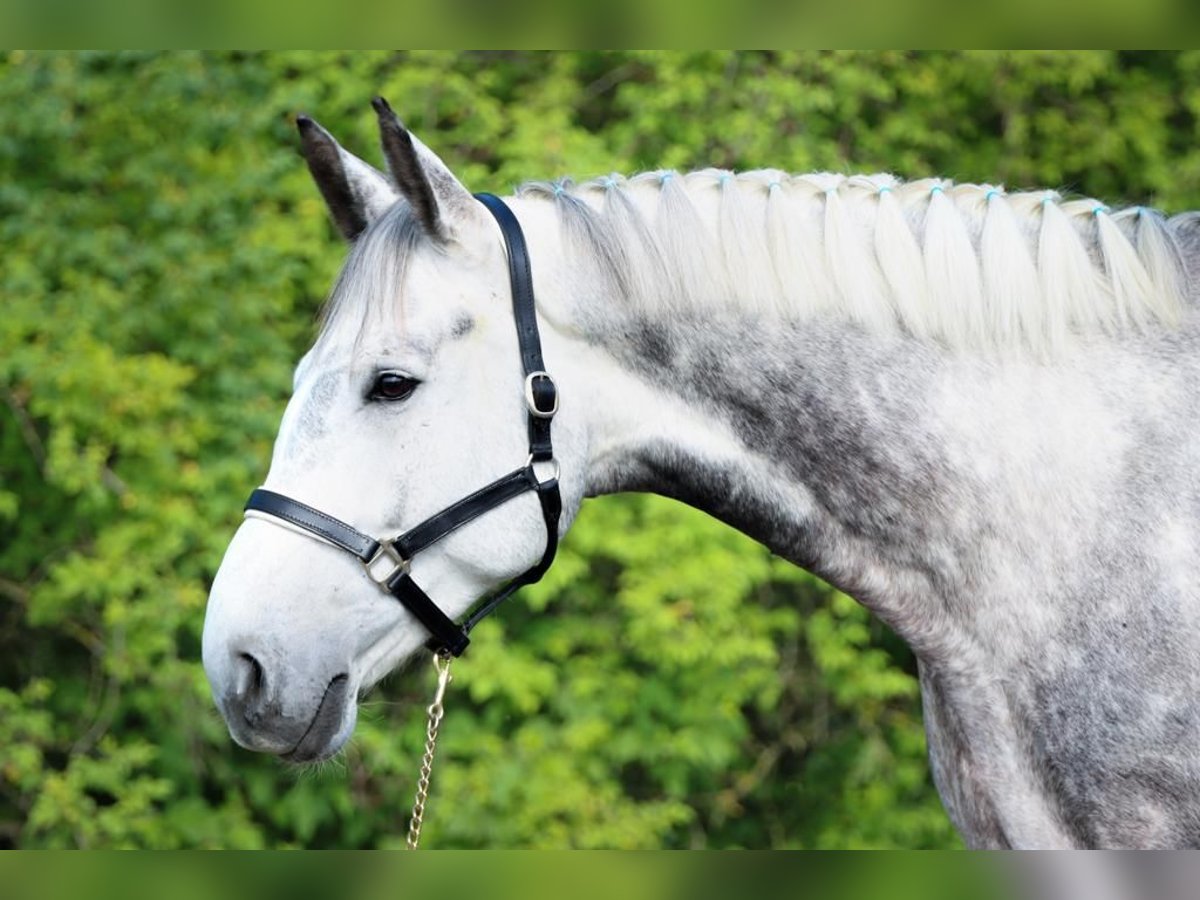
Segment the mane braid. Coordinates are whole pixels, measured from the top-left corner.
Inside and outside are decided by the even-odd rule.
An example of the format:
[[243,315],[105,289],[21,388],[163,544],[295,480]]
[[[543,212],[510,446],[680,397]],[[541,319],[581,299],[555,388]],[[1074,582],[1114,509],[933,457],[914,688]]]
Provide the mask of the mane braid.
[[673,309],[685,303],[734,306],[756,314],[797,319],[835,310],[870,329],[900,329],[957,348],[1026,348],[1043,355],[1061,349],[1073,336],[1134,330],[1177,322],[1184,304],[1182,258],[1163,216],[1140,208],[1115,212],[1092,198],[1065,201],[1054,191],[1007,193],[1000,187],[931,179],[904,183],[887,174],[848,177],[826,173],[790,175],[771,169],[739,173],[708,169],[686,174],[662,170],[625,178],[614,174],[577,185],[569,181],[526,183],[518,196],[555,203],[572,261],[605,278],[634,310]]

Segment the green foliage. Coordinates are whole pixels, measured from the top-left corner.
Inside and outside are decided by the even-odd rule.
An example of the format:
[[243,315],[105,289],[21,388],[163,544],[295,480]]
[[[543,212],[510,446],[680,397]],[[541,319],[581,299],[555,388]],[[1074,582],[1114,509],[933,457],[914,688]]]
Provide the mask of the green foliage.
[[[313,318],[343,254],[296,151],[291,115],[308,110],[362,154],[376,143],[366,99],[382,92],[474,188],[504,191],[523,178],[707,165],[878,170],[1055,187],[1184,209],[1200,200],[1198,54],[1045,53],[1019,54],[782,53],[28,54],[0,54],[0,723],[0,844],[34,847],[395,846],[402,837],[423,735],[422,708],[432,680],[422,668],[394,678],[367,703],[355,742],[342,760],[306,774],[234,748],[212,707],[198,657],[204,597],[248,490],[262,477],[294,364],[313,334]],[[905,648],[852,602],[705,516],[653,497],[624,497],[589,503],[548,578],[480,629],[471,652],[456,668],[426,839],[437,846],[720,847],[953,846],[956,842],[928,779],[913,662]]]

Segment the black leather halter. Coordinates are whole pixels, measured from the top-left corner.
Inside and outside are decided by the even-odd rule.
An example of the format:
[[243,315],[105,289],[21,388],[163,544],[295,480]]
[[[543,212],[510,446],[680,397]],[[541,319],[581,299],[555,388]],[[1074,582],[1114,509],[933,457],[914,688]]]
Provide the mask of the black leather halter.
[[[478,622],[521,587],[539,581],[556,555],[561,507],[557,465],[551,442],[551,421],[559,406],[556,384],[544,368],[536,315],[528,249],[517,219],[501,199],[488,193],[475,195],[497,220],[506,243],[514,314],[523,368],[530,452],[524,465],[455,503],[391,540],[373,538],[322,512],[283,495],[259,487],[251,494],[244,511],[265,514],[356,556],[376,583],[398,599],[432,635],[427,645],[434,651],[459,656],[469,644],[469,633]],[[411,577],[410,564],[414,555],[465,524],[529,490],[538,494],[547,533],[547,544],[540,562],[476,605],[461,626],[445,614]]]

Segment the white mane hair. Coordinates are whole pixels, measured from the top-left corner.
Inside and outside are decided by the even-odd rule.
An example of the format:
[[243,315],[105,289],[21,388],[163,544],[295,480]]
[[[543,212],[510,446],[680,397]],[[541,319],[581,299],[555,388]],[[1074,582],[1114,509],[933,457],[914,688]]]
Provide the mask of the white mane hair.
[[800,318],[837,310],[872,329],[897,328],[956,347],[1025,347],[1052,354],[1074,334],[1115,333],[1177,322],[1183,306],[1183,263],[1165,219],[1142,206],[1113,211],[1095,199],[1065,199],[1055,191],[1007,193],[999,186],[952,183],[941,178],[902,182],[890,175],[787,174],[773,169],[733,173],[708,168],[687,174],[659,170],[627,178],[615,174],[576,185],[570,181],[527,183],[517,194],[556,204],[567,243],[579,263],[592,265],[627,300],[648,312],[699,304],[730,304],[765,315]]

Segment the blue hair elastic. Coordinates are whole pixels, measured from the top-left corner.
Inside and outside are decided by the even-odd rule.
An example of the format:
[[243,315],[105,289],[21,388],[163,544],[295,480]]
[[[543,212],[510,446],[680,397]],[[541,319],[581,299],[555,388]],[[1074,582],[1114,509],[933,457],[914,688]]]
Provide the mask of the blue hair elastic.
[[1094,216],[1099,216],[1107,211],[1107,207],[1103,205],[1098,205],[1093,208],[1092,212]]
[[660,177],[660,184],[664,185],[674,177],[674,173],[669,171],[661,174]]
[[892,193],[892,188],[888,186],[883,186],[878,189],[877,193],[881,196],[886,193]]
[[985,202],[990,202],[993,197],[999,196],[1001,192],[996,189],[989,189],[985,194]]
[[781,186],[779,181],[772,181],[767,184],[768,191],[779,189]]
[[732,176],[726,173],[719,176],[718,181],[719,185],[723,186],[730,180]]
[[936,194],[940,193],[944,194],[944,190],[942,186],[936,185],[930,189],[930,195],[931,197]]
[[1051,195],[1047,194],[1041,201],[1041,205],[1044,207],[1049,204],[1053,203],[1055,198]]

